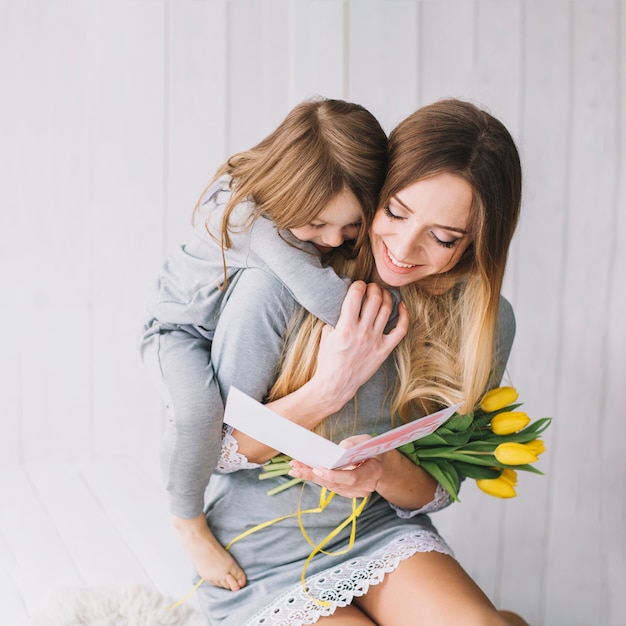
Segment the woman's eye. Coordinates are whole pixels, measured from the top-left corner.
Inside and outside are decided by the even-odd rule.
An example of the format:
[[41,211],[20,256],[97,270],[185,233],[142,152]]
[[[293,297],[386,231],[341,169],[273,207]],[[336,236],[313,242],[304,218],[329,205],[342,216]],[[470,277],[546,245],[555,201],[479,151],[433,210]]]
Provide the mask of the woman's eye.
[[399,220],[404,219],[403,217],[393,213],[390,207],[386,206],[384,209],[385,214],[390,218],[392,219]]
[[434,234],[436,233],[431,232],[431,235],[436,242],[437,243],[445,248],[446,248],[450,249],[455,247],[458,243],[459,239],[454,239],[450,241],[443,240],[439,238]]
[[326,225],[322,223],[323,224],[310,224],[310,227],[314,229],[319,230],[321,229]]

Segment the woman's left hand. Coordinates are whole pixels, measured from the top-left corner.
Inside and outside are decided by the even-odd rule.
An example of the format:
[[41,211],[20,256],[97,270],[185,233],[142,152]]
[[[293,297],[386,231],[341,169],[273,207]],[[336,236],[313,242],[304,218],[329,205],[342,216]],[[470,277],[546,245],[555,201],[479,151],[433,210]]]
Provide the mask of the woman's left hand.
[[[311,481],[339,495],[350,498],[357,497],[366,497],[376,490],[377,485],[382,475],[382,462],[376,455],[356,465],[337,470],[333,470],[318,468],[311,468],[294,459],[290,464],[293,468],[288,474],[293,477]],[[357,435],[342,441],[339,445],[348,448],[370,438],[370,435]]]

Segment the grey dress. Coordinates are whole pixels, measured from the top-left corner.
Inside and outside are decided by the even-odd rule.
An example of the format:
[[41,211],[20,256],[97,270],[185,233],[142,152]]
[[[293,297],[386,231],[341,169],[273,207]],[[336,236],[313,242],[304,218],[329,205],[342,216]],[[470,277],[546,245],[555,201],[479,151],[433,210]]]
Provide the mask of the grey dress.
[[[259,530],[235,543],[230,551],[247,574],[248,584],[236,593],[203,583],[198,590],[201,607],[211,625],[230,626],[290,625],[311,624],[367,592],[369,587],[378,583],[403,560],[418,552],[434,551],[451,554],[451,550],[437,532],[427,515],[398,510],[374,492],[357,521],[356,542],[346,554],[338,554],[348,546],[350,525],[323,548],[338,555],[317,554],[309,563],[306,572],[307,595],[301,583],[303,568],[313,549],[303,537],[297,519],[293,517]],[[212,357],[218,382],[224,399],[231,384],[258,400],[263,400],[273,382],[287,323],[298,306],[280,283],[268,273],[250,270],[243,273],[224,310],[215,333]],[[321,488],[311,483],[291,488],[277,495],[268,496],[266,492],[286,478],[259,481],[260,469],[243,469],[234,473],[213,475],[206,494],[208,524],[223,546],[242,532],[272,519],[319,506]],[[391,356],[379,371],[358,391],[359,420],[355,427],[355,402],[350,402],[338,413],[330,417],[332,438],[336,443],[353,434],[383,432],[392,428],[386,390],[396,374]],[[353,500],[336,495],[327,508],[319,513],[304,514],[302,520],[313,544],[317,545],[352,513]],[[510,305],[502,298],[498,337],[498,371],[503,371],[514,336],[514,318]]]

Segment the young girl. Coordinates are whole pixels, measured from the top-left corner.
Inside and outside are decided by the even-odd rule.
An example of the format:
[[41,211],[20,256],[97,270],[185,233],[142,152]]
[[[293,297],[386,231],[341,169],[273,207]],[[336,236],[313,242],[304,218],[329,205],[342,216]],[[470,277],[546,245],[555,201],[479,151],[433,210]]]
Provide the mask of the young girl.
[[[364,107],[343,101],[322,99],[304,102],[294,108],[276,130],[252,149],[231,156],[221,168],[194,210],[194,217],[201,213],[206,218],[198,221],[188,244],[175,250],[163,267],[149,305],[149,315],[140,341],[143,360],[155,376],[168,410],[168,422],[161,449],[161,457],[175,530],[184,548],[200,576],[210,583],[235,591],[246,583],[245,573],[214,538],[203,514],[204,494],[219,457],[219,442],[222,436],[223,403],[211,364],[211,343],[219,315],[244,269],[255,268],[274,276],[300,305],[327,323],[335,325],[348,284],[321,263],[324,254],[338,247],[348,258],[357,251],[366,237],[386,171],[387,158],[386,135],[375,118]],[[269,315],[266,323],[277,328],[285,322]],[[252,300],[245,305],[254,308]]]

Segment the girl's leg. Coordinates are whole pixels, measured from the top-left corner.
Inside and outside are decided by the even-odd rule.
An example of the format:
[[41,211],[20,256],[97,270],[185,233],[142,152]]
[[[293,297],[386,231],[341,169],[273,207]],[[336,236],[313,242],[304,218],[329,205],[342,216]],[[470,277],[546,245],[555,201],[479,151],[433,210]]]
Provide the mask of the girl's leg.
[[330,626],[334,625],[339,626],[378,626],[359,609],[355,605],[350,605],[345,607],[337,609],[333,615],[325,617],[319,619],[317,623],[323,626]]
[[482,591],[452,557],[434,551],[417,554],[401,562],[396,570],[386,576],[382,583],[371,587],[365,596],[355,599],[354,603],[379,626],[411,626],[415,625],[460,626],[496,626],[521,625],[525,622],[510,622],[504,614],[500,614]]

